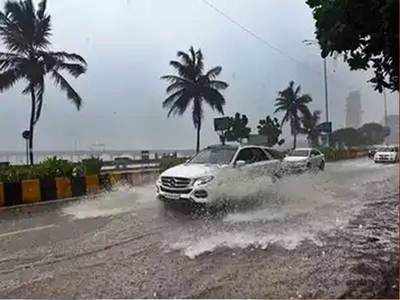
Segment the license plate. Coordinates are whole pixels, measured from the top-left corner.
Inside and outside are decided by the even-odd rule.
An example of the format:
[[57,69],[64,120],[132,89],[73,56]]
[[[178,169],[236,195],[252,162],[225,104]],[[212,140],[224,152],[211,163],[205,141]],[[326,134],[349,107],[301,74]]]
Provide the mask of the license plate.
[[167,193],[169,194],[164,194],[164,197],[170,199],[176,200],[180,198],[180,195],[178,194],[171,194]]

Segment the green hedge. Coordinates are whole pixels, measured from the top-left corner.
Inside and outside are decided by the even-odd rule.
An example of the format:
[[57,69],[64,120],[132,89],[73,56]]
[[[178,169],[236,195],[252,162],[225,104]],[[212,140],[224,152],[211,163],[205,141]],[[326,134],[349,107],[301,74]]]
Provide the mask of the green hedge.
[[328,161],[335,161],[345,159],[350,159],[368,155],[368,151],[361,149],[352,148],[350,149],[346,149],[326,148],[320,148],[319,150],[323,153]]
[[0,167],[0,182],[4,183],[13,182],[18,182],[22,180],[33,179],[52,179],[58,177],[64,177],[71,178],[76,176],[91,175],[99,174],[101,169],[102,161],[96,158],[90,158],[79,163],[75,163],[55,157],[47,159],[40,163],[33,166],[8,166]]

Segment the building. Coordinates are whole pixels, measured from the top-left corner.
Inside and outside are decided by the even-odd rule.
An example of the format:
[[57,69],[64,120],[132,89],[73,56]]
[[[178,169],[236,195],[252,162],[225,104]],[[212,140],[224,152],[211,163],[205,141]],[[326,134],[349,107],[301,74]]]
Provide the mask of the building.
[[357,128],[361,126],[362,122],[362,113],[361,100],[361,96],[359,91],[351,91],[346,99],[346,121],[345,125],[346,127],[350,127]]
[[387,125],[390,129],[390,134],[387,138],[386,142],[389,144],[399,144],[399,115],[388,115],[387,120]]

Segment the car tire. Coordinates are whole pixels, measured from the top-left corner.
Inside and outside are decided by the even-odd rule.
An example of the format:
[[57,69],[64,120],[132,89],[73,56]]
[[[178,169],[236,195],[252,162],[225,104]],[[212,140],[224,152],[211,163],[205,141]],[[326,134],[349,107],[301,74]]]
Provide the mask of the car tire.
[[319,167],[320,170],[323,171],[324,171],[325,165],[325,161],[322,161]]

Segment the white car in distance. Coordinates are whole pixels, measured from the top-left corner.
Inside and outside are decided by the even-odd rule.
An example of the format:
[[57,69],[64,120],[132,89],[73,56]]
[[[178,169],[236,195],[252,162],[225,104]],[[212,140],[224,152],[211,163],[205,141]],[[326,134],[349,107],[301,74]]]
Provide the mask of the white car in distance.
[[380,148],[374,155],[374,159],[373,157],[375,163],[383,163],[385,162],[394,163],[399,161],[398,146],[388,146]]
[[265,147],[248,145],[244,146],[218,145],[208,147],[201,151],[185,163],[171,168],[162,173],[156,183],[156,191],[159,199],[170,202],[181,200],[191,202],[207,204],[213,201],[217,189],[225,184],[241,184],[252,178],[261,178],[262,181],[264,176],[278,176],[281,163],[275,151]]
[[288,154],[287,154],[284,160],[285,169],[287,169],[290,171],[301,171],[299,172],[310,170],[324,170],[325,166],[325,156],[319,150],[312,148],[297,148],[293,150]]

